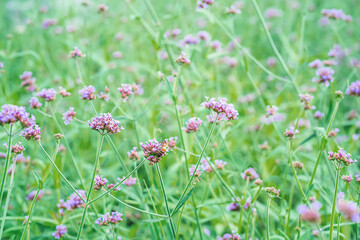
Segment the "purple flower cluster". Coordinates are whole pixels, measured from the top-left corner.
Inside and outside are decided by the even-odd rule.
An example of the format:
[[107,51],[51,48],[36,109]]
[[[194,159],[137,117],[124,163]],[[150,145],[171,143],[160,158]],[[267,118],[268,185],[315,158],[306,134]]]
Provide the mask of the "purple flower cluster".
[[311,208],[304,204],[298,206],[297,210],[301,216],[301,220],[306,221],[312,223],[316,223],[320,221],[320,217],[319,210],[320,209],[322,205],[320,202],[316,201],[315,201],[311,203]]
[[[34,200],[35,196],[36,196],[37,190],[35,190],[31,192],[26,196],[26,200]],[[41,200],[43,197],[45,192],[43,191],[45,190],[40,190],[36,200],[37,201]]]
[[315,77],[311,80],[320,84],[320,83],[324,83],[326,85],[324,86],[329,86],[331,81],[332,83],[334,79],[333,76],[335,72],[334,70],[328,67],[317,68],[316,75],[319,77]]
[[350,181],[351,183],[352,179],[354,179],[352,175],[353,174],[348,174],[350,175],[344,175],[342,176],[342,180],[349,183]]
[[238,115],[239,114],[237,110],[236,111],[233,104],[231,104],[227,103],[226,99],[222,98],[218,98],[218,99],[206,97],[206,101],[200,104],[204,107],[210,109],[219,114],[220,117],[221,115],[221,119],[226,121],[231,120],[236,120]]
[[191,60],[190,59],[186,57],[186,53],[184,52],[180,53],[182,54],[174,61],[182,64],[190,64],[191,62]]
[[339,195],[337,203],[337,207],[339,211],[343,214],[345,218],[354,222],[359,222],[360,220],[360,215],[358,207],[356,203],[357,202],[348,201],[344,200],[344,194],[342,193],[337,194]]
[[10,148],[12,153],[17,154],[22,154],[22,153],[25,149],[23,145],[22,146],[21,142],[20,142],[16,144],[11,146],[11,148]]
[[67,232],[67,230],[66,226],[61,224],[62,225],[57,225],[56,227],[56,231],[52,233],[52,235],[55,239],[59,239],[64,236]]
[[329,18],[329,19],[333,19],[337,20],[339,19],[343,20],[347,22],[351,22],[352,21],[352,17],[350,15],[346,15],[343,11],[344,10],[338,9],[323,9],[321,12],[323,16],[325,16]]
[[22,81],[21,86],[23,87],[27,86],[27,91],[32,92],[37,90],[37,87],[35,85],[36,78],[32,77],[32,72],[28,71],[24,71],[22,75],[19,76],[19,77]]
[[277,112],[278,108],[275,106],[267,106],[266,109],[266,117],[272,116]]
[[81,94],[81,99],[83,99],[92,100],[96,98],[96,96],[95,91],[96,91],[94,86],[90,85],[88,86],[84,86],[84,88],[80,90],[79,91],[80,96]]
[[323,67],[324,65],[322,61],[318,59],[317,59],[313,61],[308,64],[309,67],[312,68],[318,69]]
[[299,94],[300,99],[300,103],[301,101],[304,105],[305,110],[314,109],[315,109],[315,106],[311,106],[310,103],[310,102],[313,98],[313,96],[310,96],[312,95],[305,93],[307,94]]
[[274,196],[279,197],[279,195],[280,189],[276,189],[273,187],[266,187],[265,189],[270,195]]
[[197,7],[198,11],[200,9],[207,8],[214,3],[214,0],[198,0],[197,3]]
[[218,235],[217,240],[241,240],[241,238],[239,234],[234,231],[231,234],[229,233],[224,234],[222,237],[220,237]]
[[45,19],[42,24],[43,29],[46,29],[50,27],[51,26],[53,26],[57,24],[57,19]]
[[40,97],[44,99],[49,102],[55,100],[57,92],[52,88],[48,89],[44,89],[36,94],[36,96]]
[[129,187],[136,184],[136,178],[134,178],[131,176],[128,178],[126,180],[124,176],[122,179],[118,178],[117,179],[119,182],[124,181],[121,183]]
[[181,128],[187,133],[190,133],[198,131],[200,126],[201,126],[202,122],[201,118],[194,117],[190,118],[185,124],[186,124],[186,127]]
[[26,128],[21,132],[21,136],[23,136],[27,141],[32,140],[36,140],[36,141],[40,140],[40,136],[42,131],[41,132],[41,128],[37,125],[35,124],[31,126],[27,128]]
[[112,134],[117,133],[124,129],[122,126],[119,126],[120,122],[112,118],[112,115],[109,113],[101,113],[100,116],[95,116],[90,122],[89,120],[89,125],[92,129],[97,130],[102,134],[107,134],[105,133]]
[[84,54],[77,48],[79,47],[74,47],[74,50],[70,52],[69,57],[70,58],[75,58],[80,57],[82,58],[86,56],[86,54]]
[[296,129],[296,131],[293,126],[291,127],[289,128],[291,129],[286,129],[286,132],[285,130],[284,135],[290,139],[290,140],[295,138],[295,135],[300,132]]
[[320,120],[323,116],[324,118],[324,114],[322,112],[318,111],[317,110],[314,114],[314,118],[319,119]]
[[104,178],[103,175],[99,176],[100,175],[96,175],[94,181],[94,187],[92,187],[96,190],[99,190],[108,183],[108,182],[107,178]]
[[118,88],[118,90],[121,94],[121,96],[123,100],[123,102],[126,102],[127,98],[131,95],[134,94],[132,86],[129,84],[121,84],[121,87]]
[[172,150],[175,146],[176,142],[176,138],[171,138],[163,140],[165,141],[160,142],[158,141],[154,138],[147,141],[145,144],[141,142],[140,144],[142,148],[144,153],[144,157],[148,160],[149,160],[149,164],[152,165],[160,161],[162,157],[166,156],[170,150]]
[[357,160],[353,160],[350,153],[348,153],[341,148],[337,151],[339,152],[335,152],[329,151],[328,154],[328,160],[333,161],[337,161],[339,163],[343,163],[345,165],[349,165],[355,162],[357,162]]
[[132,149],[128,152],[127,152],[129,160],[134,160],[138,161],[140,157],[139,156],[137,152],[137,147],[133,147],[133,149]]
[[281,17],[283,14],[282,10],[275,8],[268,8],[265,13],[265,17],[269,19],[277,17]]
[[71,93],[66,91],[66,89],[64,89],[64,88],[60,86],[59,89],[59,94],[64,97],[67,97],[71,95]]
[[226,162],[222,160],[216,160],[214,161],[217,168],[218,169],[224,169],[224,168],[227,163],[228,162]]
[[[81,199],[76,193],[72,193],[69,197],[68,200],[64,201],[63,199],[60,199],[59,205],[58,203],[57,206],[59,208],[59,212],[62,216],[64,211],[65,210],[72,211],[75,209],[80,208],[84,208],[85,206],[85,204]],[[84,200],[86,200],[86,192],[83,190],[77,190],[77,192],[81,195]]]
[[230,8],[226,8],[226,13],[229,14],[241,14],[241,10],[236,6],[235,5],[231,5]]
[[24,127],[29,127],[35,124],[35,117],[30,115],[26,110],[25,107],[24,107],[8,104],[2,106],[2,110],[0,112],[0,126],[2,125],[9,124],[13,124],[17,122],[18,120],[22,125]]
[[202,173],[202,170],[198,170],[200,169],[198,167],[196,170],[195,172],[196,165],[192,165],[190,169],[189,167],[189,172],[190,176],[193,176],[193,174],[197,182],[198,180],[199,182],[198,177],[200,177]]
[[76,112],[75,112],[73,107],[70,107],[69,110],[67,110],[64,114],[63,112],[63,116],[64,124],[67,125],[72,121],[76,114]]
[[95,221],[95,224],[97,224],[101,226],[112,224],[117,224],[121,221],[123,221],[123,219],[121,218],[123,214],[122,214],[118,212],[109,212],[103,215]]
[[241,172],[241,177],[245,180],[249,179],[250,180],[254,180],[258,178],[259,178],[259,176],[255,170],[254,168],[250,168],[246,169],[242,174]]
[[36,109],[40,108],[42,105],[42,103],[40,103],[37,97],[33,97],[29,100],[30,106],[30,108],[33,109],[35,108]]
[[346,94],[354,96],[360,96],[360,80],[358,80],[356,81],[351,83],[350,86],[349,85],[346,91]]

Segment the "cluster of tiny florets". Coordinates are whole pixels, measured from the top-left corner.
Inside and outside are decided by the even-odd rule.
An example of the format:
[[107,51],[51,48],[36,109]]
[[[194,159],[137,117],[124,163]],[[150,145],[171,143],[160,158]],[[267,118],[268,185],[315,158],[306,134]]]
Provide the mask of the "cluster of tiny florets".
[[360,80],[358,80],[356,81],[351,83],[348,87],[346,91],[346,94],[354,96],[360,96]]
[[118,90],[121,94],[121,96],[123,100],[123,102],[127,102],[126,101],[130,95],[134,94],[132,86],[129,84],[121,84],[121,87],[118,88]]
[[26,87],[27,91],[32,92],[37,90],[37,87],[35,85],[36,77],[35,79],[32,75],[32,72],[28,71],[24,71],[22,75],[19,76],[19,77],[22,81],[21,85],[22,87]]
[[300,103],[301,101],[304,105],[304,109],[307,110],[311,109],[315,109],[315,106],[311,106],[310,103],[310,102],[313,98],[313,96],[310,96],[312,95],[305,93],[307,94],[299,94],[300,99]]
[[26,128],[21,132],[21,136],[23,136],[27,141],[32,140],[40,140],[40,136],[42,131],[41,132],[41,128],[37,125],[35,124],[31,126]]
[[241,172],[241,177],[245,180],[249,179],[250,180],[254,180],[258,178],[259,178],[259,176],[254,168],[250,168],[246,169],[242,174]]
[[72,121],[76,114],[76,112],[75,112],[73,107],[70,107],[69,110],[67,110],[64,114],[63,112],[63,116],[64,124],[67,125]]
[[94,86],[90,85],[88,86],[84,86],[84,88],[80,90],[79,91],[80,96],[81,94],[81,99],[83,99],[92,100],[96,98],[96,96],[95,91],[96,91]]
[[175,146],[176,142],[176,138],[171,138],[163,140],[165,141],[160,142],[158,141],[154,138],[149,140],[145,143],[140,143],[144,153],[144,157],[148,160],[149,160],[149,164],[152,165],[160,161],[162,157],[166,156],[170,150],[172,150]]
[[80,57],[82,58],[86,56],[86,54],[84,54],[77,48],[79,47],[74,47],[74,50],[70,52],[69,57],[70,58],[75,58]]
[[52,235],[55,239],[59,239],[64,236],[67,232],[67,230],[66,226],[61,224],[62,225],[57,225],[56,227],[56,231],[52,233]]
[[111,114],[109,113],[101,113],[100,116],[95,116],[90,122],[89,120],[89,125],[92,129],[97,130],[101,132],[101,134],[105,134],[107,133],[112,134],[117,133],[124,129],[123,127],[119,125],[121,123],[117,120],[113,119]]
[[350,153],[348,153],[341,148],[337,151],[339,152],[335,152],[329,151],[328,154],[328,159],[332,161],[335,161],[339,163],[343,163],[345,165],[349,165],[355,162],[357,162],[357,160],[353,160]]
[[137,152],[137,147],[133,147],[133,149],[132,149],[128,152],[127,152],[129,160],[134,160],[138,161],[139,159],[140,158],[138,153]]
[[[85,207],[85,203],[84,202],[76,193],[72,193],[66,201],[65,201],[62,199],[60,199],[60,201],[58,205],[56,206],[59,208],[59,212],[62,216],[64,214],[64,210],[72,211],[75,209],[79,208],[83,208]],[[86,199],[86,192],[83,190],[77,190],[77,191],[81,196],[85,201]]]
[[329,86],[331,81],[332,83],[334,80],[333,76],[335,72],[332,68],[327,67],[317,68],[316,75],[319,77],[315,77],[311,80],[320,84],[320,83],[324,83],[326,85],[324,86]]
[[30,113],[26,112],[26,111],[25,107],[24,107],[8,104],[2,106],[2,110],[0,112],[0,125],[11,124],[13,124],[19,121],[22,125],[24,127],[29,127],[35,124],[35,118],[34,116],[30,116]]
[[181,128],[187,133],[190,133],[198,131],[200,126],[201,126],[202,122],[201,118],[194,117],[190,118],[185,124],[186,124],[186,127]]
[[18,143],[14,145],[12,145],[10,149],[12,153],[17,154],[21,154],[25,149],[23,145],[22,146],[21,142]]
[[219,114],[220,117],[221,115],[221,119],[226,121],[231,120],[236,120],[239,113],[238,112],[234,107],[234,105],[232,104],[227,103],[226,99],[220,98],[218,99],[206,97],[206,101],[200,104],[204,107],[210,109]]
[[36,94],[36,96],[40,97],[44,99],[49,102],[55,100],[57,92],[52,88],[48,89],[44,89]]
[[286,132],[285,130],[284,135],[290,139],[290,140],[295,138],[295,135],[300,132],[296,129],[295,131],[294,127],[290,127],[290,129],[286,129]]
[[328,17],[326,18],[332,19],[339,20],[337,19],[343,20],[347,22],[351,22],[352,21],[352,17],[350,15],[346,15],[343,11],[344,10],[338,9],[323,9],[321,12],[323,16]]
[[112,224],[117,224],[124,219],[121,218],[123,214],[122,214],[118,212],[109,212],[99,217],[95,222],[95,223],[101,226]]
[[96,175],[94,181],[94,187],[92,187],[96,190],[99,190],[108,183],[108,179],[103,177],[103,175],[99,176],[100,175]]

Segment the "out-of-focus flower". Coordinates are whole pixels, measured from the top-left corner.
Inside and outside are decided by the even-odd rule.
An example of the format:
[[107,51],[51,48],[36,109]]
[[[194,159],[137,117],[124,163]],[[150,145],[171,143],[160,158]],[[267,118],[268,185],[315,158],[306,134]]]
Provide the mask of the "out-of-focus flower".
[[191,62],[191,60],[190,59],[186,57],[186,53],[184,52],[181,53],[181,54],[175,61],[182,64],[190,64]]
[[[35,190],[31,192],[26,196],[26,200],[34,200],[35,196],[36,196],[37,190]],[[38,196],[37,195],[36,201],[38,201],[42,199],[44,195],[45,191],[44,193],[44,190],[40,190]]]
[[303,169],[304,167],[304,166],[301,162],[295,161],[294,163],[293,161],[293,166],[294,168]]
[[330,19],[339,20],[339,19],[343,20],[347,22],[351,22],[352,21],[352,17],[350,15],[346,15],[343,11],[344,10],[338,9],[322,9],[321,13],[323,14],[321,15],[328,17]]
[[66,91],[66,89],[64,89],[64,88],[60,86],[59,89],[59,94],[64,97],[66,97],[71,95],[71,93]]
[[338,210],[342,213],[345,218],[354,222],[359,222],[360,220],[360,216],[358,207],[356,203],[357,202],[348,201],[344,200],[344,194],[340,194],[339,192],[340,197],[339,195],[337,202],[337,206]]
[[111,114],[109,113],[100,113],[100,115],[98,116],[96,116],[89,121],[89,125],[92,129],[97,130],[102,134],[112,134],[117,133],[124,129],[122,126],[119,126],[120,122],[117,120],[113,119]]
[[279,193],[280,189],[276,189],[273,187],[266,187],[266,189],[265,189],[270,195],[274,196],[279,197]]
[[314,114],[314,118],[319,119],[320,119],[325,116],[324,115],[322,112],[318,111],[317,110]]
[[351,83],[348,87],[346,91],[346,94],[349,95],[356,96],[360,96],[360,80],[358,80],[356,81]]
[[311,109],[315,109],[315,106],[312,106],[311,107],[310,102],[313,98],[314,97],[310,95],[306,93],[307,94],[299,94],[300,99],[300,103],[301,101],[304,105],[305,110]]
[[269,106],[269,104],[266,108],[266,117],[272,116],[277,112],[278,108],[275,106]]
[[351,182],[353,178],[352,174],[348,174],[350,175],[344,175],[342,176],[342,180],[349,183],[350,182]]
[[308,65],[310,68],[314,68],[319,69],[317,68],[322,68],[324,64],[323,63],[321,60],[317,59],[313,61],[308,64]]
[[108,10],[108,6],[104,4],[99,4],[98,7],[97,11],[98,13],[105,12]]
[[231,5],[230,8],[226,8],[226,13],[229,14],[241,14],[241,10],[236,6],[235,5]]
[[97,175],[96,175],[94,181],[94,187],[93,187],[96,191],[101,189],[104,185],[105,186],[108,181],[106,177],[105,179],[102,174],[101,176]]
[[32,77],[32,72],[28,71],[24,71],[22,75],[19,76],[19,77],[22,81],[21,86],[23,87],[27,86],[27,91],[32,92],[37,90],[37,87],[35,85],[36,78]]
[[190,133],[198,131],[200,126],[201,126],[202,122],[201,118],[194,117],[190,118],[185,124],[186,124],[186,127],[181,128],[187,133]]
[[316,75],[319,77],[315,77],[311,80],[320,84],[320,83],[324,83],[326,85],[324,86],[329,86],[331,81],[332,83],[334,80],[333,76],[335,72],[334,70],[328,67],[317,68]]
[[295,136],[298,132],[299,134],[299,131],[294,129],[293,125],[292,127],[289,128],[291,129],[286,129],[286,132],[285,130],[284,135],[290,139],[290,140],[295,138]]
[[255,170],[254,168],[250,168],[246,169],[242,174],[241,172],[241,177],[245,180],[249,179],[250,180],[254,180],[258,178],[259,178],[259,176]]
[[241,240],[241,238],[239,234],[234,231],[231,234],[229,233],[224,234],[222,237],[217,237],[217,240]]
[[67,230],[66,226],[61,224],[62,225],[58,225],[56,226],[56,230],[53,234],[52,232],[52,236],[56,239],[59,239],[64,236],[67,232]]
[[33,97],[29,100],[30,106],[30,108],[33,109],[35,108],[36,109],[40,108],[42,105],[42,103],[40,103],[37,97]]
[[129,187],[136,184],[136,178],[134,178],[131,176],[128,178],[126,180],[124,176],[122,179],[118,178],[118,181],[120,181],[124,180],[122,184],[123,184]]
[[118,224],[121,220],[122,221],[124,220],[121,218],[123,214],[122,214],[118,212],[109,212],[103,215],[95,221],[95,223],[101,226],[112,224],[114,225]]
[[316,201],[315,201],[311,203],[311,208],[304,204],[298,206],[297,210],[300,214],[301,216],[301,220],[306,221],[313,223],[316,223],[320,221],[320,217],[319,210],[320,209],[322,205],[320,202]]
[[328,135],[328,137],[335,137],[340,130],[337,128],[333,129],[331,129]]
[[226,162],[222,160],[216,160],[214,161],[217,168],[218,169],[224,169],[224,168],[227,163],[228,162]]
[[118,90],[121,94],[121,96],[123,100],[123,102],[127,102],[126,101],[130,95],[134,94],[133,91],[133,89],[131,85],[129,84],[121,84],[121,87],[118,88]]
[[42,24],[43,29],[46,29],[50,27],[51,26],[53,26],[57,24],[57,19],[45,19]]
[[84,88],[80,90],[79,91],[80,96],[81,94],[81,99],[83,99],[92,100],[96,98],[96,96],[95,91],[96,91],[94,86],[90,85],[88,86],[84,86]]
[[281,17],[283,14],[283,13],[280,9],[272,8],[268,8],[265,13],[265,17],[269,19],[277,17]]
[[78,49],[79,48],[75,46],[73,51],[70,52],[69,57],[70,58],[76,58],[80,57],[81,58],[86,57],[86,54],[84,54]]
[[133,149],[131,149],[128,153],[127,151],[128,157],[130,160],[134,160],[138,161],[140,157],[139,156],[137,152],[137,147],[133,147]]
[[57,92],[56,94],[56,91],[52,88],[48,89],[44,89],[36,94],[36,96],[40,97],[44,99],[49,102],[55,100]]
[[67,110],[64,114],[63,112],[63,116],[64,124],[67,125],[72,121],[76,114],[76,112],[75,112],[73,107],[70,107],[69,110]]

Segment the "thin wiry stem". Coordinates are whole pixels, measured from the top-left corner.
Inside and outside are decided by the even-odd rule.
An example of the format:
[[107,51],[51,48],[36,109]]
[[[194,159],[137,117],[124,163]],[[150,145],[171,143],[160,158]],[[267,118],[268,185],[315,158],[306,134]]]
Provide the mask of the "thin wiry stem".
[[4,187],[7,175],[8,166],[9,166],[11,152],[12,138],[12,130],[13,126],[11,123],[10,126],[8,137],[7,148],[7,153],[5,163],[4,171],[2,177],[1,183],[0,198],[0,206],[2,203],[3,195],[4,191]]

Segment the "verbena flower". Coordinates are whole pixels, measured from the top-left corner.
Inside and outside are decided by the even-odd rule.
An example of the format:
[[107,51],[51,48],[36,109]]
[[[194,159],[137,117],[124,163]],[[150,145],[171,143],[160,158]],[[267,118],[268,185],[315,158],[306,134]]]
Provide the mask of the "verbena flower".
[[101,176],[97,175],[96,175],[94,181],[94,187],[92,187],[96,190],[100,190],[103,186],[105,186],[108,181],[106,177],[105,179],[102,174]]
[[176,138],[171,138],[163,140],[165,141],[160,142],[158,141],[154,138],[149,140],[145,143],[140,143],[144,153],[144,157],[148,160],[149,160],[149,164],[152,165],[160,161],[162,157],[166,156],[170,150],[172,150],[175,146],[176,142]]
[[12,145],[11,148],[10,147],[12,153],[17,154],[22,154],[22,153],[25,149],[23,145],[22,145],[20,141],[19,143]]
[[71,93],[66,91],[66,89],[64,89],[64,88],[60,86],[59,89],[59,94],[64,97],[66,97],[71,95]]
[[356,202],[348,201],[344,200],[344,194],[340,194],[339,192],[340,197],[339,195],[337,202],[337,207],[340,213],[343,214],[344,218],[348,220],[350,220],[354,222],[359,222],[360,220],[360,216],[358,207]]
[[[85,203],[82,200],[76,193],[72,193],[69,197],[69,198],[66,202],[67,206],[67,210],[73,210],[77,208],[83,208],[85,207]],[[77,192],[81,195],[84,200],[86,200],[86,192],[83,190],[77,190]]]
[[70,51],[69,58],[78,58],[78,57],[82,58],[86,56],[86,54],[84,54],[77,48],[79,47],[74,47],[74,50],[72,51]]
[[230,8],[226,8],[226,13],[229,14],[241,14],[241,10],[237,7],[235,5],[231,5]]
[[52,232],[52,236],[56,239],[59,239],[64,236],[67,232],[67,230],[66,226],[61,224],[62,225],[58,225],[56,226],[56,230],[53,234]]
[[32,77],[32,72],[28,71],[24,71],[22,75],[19,76],[19,77],[22,81],[21,86],[23,87],[27,86],[27,91],[32,92],[38,89],[37,88],[35,85],[36,78]]
[[120,182],[125,179],[122,184],[123,184],[129,187],[136,184],[136,178],[134,178],[131,176],[128,178],[126,180],[124,176],[122,179],[118,178],[116,179]]
[[304,105],[305,110],[314,109],[315,109],[315,106],[311,106],[310,103],[310,102],[313,98],[313,96],[310,96],[312,95],[305,93],[307,94],[299,94],[300,99],[300,103],[301,101]]
[[119,125],[121,123],[120,122],[112,118],[112,115],[109,113],[100,113],[100,116],[96,116],[89,121],[89,125],[92,129],[97,130],[102,134],[112,134],[117,133],[124,129],[123,127]]
[[318,69],[323,67],[324,65],[322,61],[318,59],[317,59],[313,61],[308,64],[308,65],[310,68],[314,68]]
[[132,86],[129,84],[121,84],[121,87],[118,88],[118,90],[121,94],[121,96],[123,100],[123,102],[126,102],[127,98],[131,95],[134,94],[133,91]]
[[42,105],[42,103],[40,103],[37,97],[33,97],[29,100],[30,106],[30,108],[33,109],[35,108],[36,109],[40,108]]
[[295,161],[294,163],[293,161],[293,166],[294,168],[303,169],[304,167],[304,166],[301,162]]
[[201,102],[201,106],[212,110],[220,115],[222,120],[226,121],[231,120],[236,120],[238,115],[239,114],[237,110],[236,111],[233,104],[231,104],[227,103],[226,99],[222,98],[218,98],[218,99],[206,97],[206,101],[202,103]]
[[314,118],[319,119],[320,119],[325,116],[324,115],[322,112],[318,111],[317,110],[314,114]]
[[118,212],[109,212],[103,215],[95,221],[95,224],[97,224],[101,226],[107,225],[111,225],[111,224],[115,225],[119,223],[121,221],[123,221],[123,219],[121,218],[123,214],[122,214]]
[[53,26],[57,24],[57,19],[45,19],[42,24],[42,28],[45,29],[50,28],[48,27]]
[[191,62],[191,60],[190,59],[186,57],[186,53],[184,52],[182,52],[180,56],[175,60],[175,62],[183,64],[190,64]]
[[266,117],[272,116],[276,113],[278,109],[277,107],[273,105],[274,106],[269,106],[269,104],[266,108]]
[[210,159],[210,157],[206,158],[202,158],[201,161],[201,166],[202,170],[208,173],[212,172],[213,170],[209,163]]
[[132,149],[128,152],[127,152],[129,160],[134,160],[138,161],[140,157],[139,156],[137,152],[137,147],[133,147],[133,149]]
[[266,188],[265,190],[272,196],[280,197],[279,196],[280,189],[276,189],[273,187],[266,187]]
[[328,67],[323,67],[318,69],[317,68],[316,75],[319,77],[315,77],[311,80],[320,84],[320,83],[324,83],[326,85],[324,86],[329,86],[331,81],[332,83],[334,80],[333,76],[335,72],[334,70]]
[[201,126],[202,122],[201,118],[194,117],[190,118],[185,124],[186,124],[186,127],[181,128],[187,133],[190,133],[198,131],[200,126]]
[[70,107],[69,110],[67,110],[64,114],[63,112],[63,116],[64,124],[67,125],[72,121],[76,114],[76,112],[75,112],[73,107]]
[[36,141],[40,140],[40,136],[42,131],[41,132],[41,128],[37,125],[33,125],[29,127],[24,129],[21,133],[21,137],[22,135],[27,141],[32,140],[36,140]]
[[265,17],[271,19],[271,18],[280,17],[284,14],[283,13],[280,9],[274,8],[268,8],[265,13]]
[[88,86],[84,86],[84,88],[80,90],[79,91],[80,96],[81,94],[81,99],[83,99],[92,100],[96,98],[96,96],[95,91],[96,91],[94,86],[90,85]]
[[202,170],[198,169],[200,168],[198,167],[195,172],[196,165],[192,165],[189,169],[189,175],[192,176],[194,175],[195,179],[195,181],[199,182],[199,179],[198,179],[201,175],[202,174]]
[[345,56],[345,52],[341,47],[339,44],[335,44],[332,49],[329,50],[328,56],[330,57],[339,58],[343,58]]
[[211,37],[209,33],[205,31],[199,31],[198,33],[198,37],[199,39],[204,41],[207,42],[209,41]]
[[242,174],[241,172],[241,177],[245,180],[249,179],[250,180],[256,180],[254,179],[259,178],[259,176],[255,170],[254,168],[250,168],[246,169]]
[[30,113],[26,112],[25,107],[24,107],[8,104],[2,106],[2,110],[0,112],[0,125],[10,124],[14,124],[19,121],[23,127],[29,127],[35,124],[35,117],[30,115]]
[[[36,196],[37,190],[35,190],[31,192],[26,196],[26,200],[34,200],[35,196]],[[40,190],[38,196],[37,195],[36,201],[38,201],[42,199],[44,195],[45,191],[44,193],[44,190]]]
[[351,182],[353,178],[352,174],[348,174],[350,175],[344,175],[342,176],[342,180],[349,183],[350,182]]
[[52,88],[48,89],[41,89],[43,90],[39,92],[35,95],[42,98],[49,102],[55,100],[57,92]]
[[331,129],[328,135],[328,137],[335,137],[340,130],[337,128],[333,129]]
[[332,161],[335,161],[339,163],[343,163],[345,165],[349,165],[355,162],[357,162],[357,160],[353,160],[351,157],[351,154],[343,150],[343,148],[339,148],[338,152],[334,152],[330,151],[328,153],[328,159]]
[[213,49],[214,49],[219,52],[220,50],[221,52],[221,45],[222,45],[220,41],[219,40],[215,40],[213,41],[208,45]]
[[346,91],[346,94],[349,95],[356,96],[360,96],[360,80],[358,80],[356,81],[351,83],[348,87]]
[[322,205],[320,202],[316,201],[314,201],[313,203],[312,201],[311,207],[306,206],[308,205],[303,204],[298,206],[297,209],[301,216],[301,220],[306,221],[313,223],[316,223],[320,221],[320,217],[319,210],[320,209]]
[[214,161],[217,168],[218,169],[224,169],[224,168],[227,163],[228,162],[226,162],[222,160],[216,160]]
[[298,132],[299,134],[299,131],[294,129],[293,125],[292,127],[289,128],[291,129],[286,129],[286,132],[285,130],[284,135],[290,139],[290,140],[295,138],[295,136]]
[[322,9],[321,14],[324,16],[328,17],[329,19],[340,20],[338,19],[343,20],[347,22],[351,22],[352,21],[352,17],[350,15],[346,15],[343,11],[344,10],[338,9]]
[[233,230],[231,234],[229,233],[224,234],[222,237],[217,237],[217,240],[241,240],[241,238],[239,234],[234,231]]

